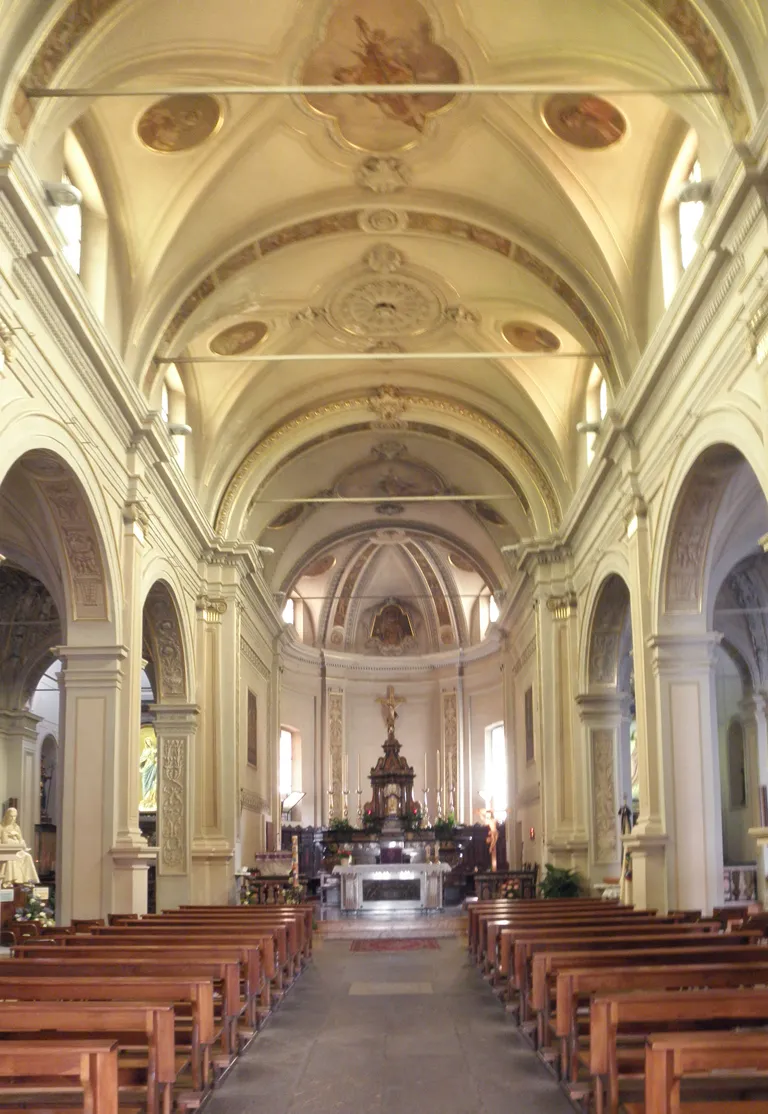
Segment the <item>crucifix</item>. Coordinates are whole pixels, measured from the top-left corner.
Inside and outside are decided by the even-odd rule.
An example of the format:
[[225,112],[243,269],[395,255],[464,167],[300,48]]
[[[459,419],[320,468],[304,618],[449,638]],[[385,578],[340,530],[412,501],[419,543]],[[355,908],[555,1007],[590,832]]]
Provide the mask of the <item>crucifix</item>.
[[397,716],[397,707],[401,704],[406,702],[406,698],[396,696],[394,686],[388,686],[386,697],[379,697],[375,700],[380,704],[384,713],[388,731],[393,733]]

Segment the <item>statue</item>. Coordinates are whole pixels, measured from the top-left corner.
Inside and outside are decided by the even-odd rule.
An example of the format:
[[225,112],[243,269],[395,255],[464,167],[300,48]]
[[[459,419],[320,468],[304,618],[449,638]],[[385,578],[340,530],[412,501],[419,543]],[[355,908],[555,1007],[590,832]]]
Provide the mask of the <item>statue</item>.
[[39,879],[32,855],[24,840],[21,829],[17,822],[18,811],[13,807],[9,807],[4,814],[0,823],[0,846],[5,847],[18,846],[18,850],[14,857],[3,863],[0,869],[0,882],[7,887],[11,886],[15,883],[38,883]]
[[492,873],[497,871],[497,845],[499,837],[498,826],[498,821],[492,809],[485,808],[480,810],[481,822],[487,825],[489,830],[486,839],[489,849]]

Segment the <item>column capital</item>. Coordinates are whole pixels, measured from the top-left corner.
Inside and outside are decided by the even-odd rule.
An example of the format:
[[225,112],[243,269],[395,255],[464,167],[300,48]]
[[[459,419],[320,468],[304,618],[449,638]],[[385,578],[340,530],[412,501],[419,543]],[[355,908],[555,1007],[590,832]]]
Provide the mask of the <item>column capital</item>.
[[652,655],[653,668],[656,675],[686,675],[692,671],[705,672],[711,670],[716,660],[716,650],[723,637],[721,633],[713,631],[704,631],[675,634],[651,635],[646,643]]
[[70,688],[75,684],[85,687],[119,686],[123,676],[123,664],[128,656],[128,648],[122,645],[104,646],[62,646],[52,647],[52,653],[62,660],[61,677],[66,688]]
[[197,728],[200,709],[198,705],[172,704],[154,704],[149,707],[155,718],[155,729],[158,736],[167,736],[179,733],[187,735],[194,734]]
[[628,716],[629,712],[630,698],[629,694],[615,691],[604,693],[596,693],[592,692],[579,694],[575,697],[581,719],[585,723],[591,725],[601,725],[597,722],[609,718]]
[[1,709],[0,714],[0,732],[7,735],[25,735],[33,740],[37,735],[37,727],[43,718],[25,710],[11,710]]
[[196,601],[196,610],[199,616],[206,622],[214,624],[220,623],[222,615],[226,613],[228,604],[224,598],[210,596],[206,594],[201,594]]

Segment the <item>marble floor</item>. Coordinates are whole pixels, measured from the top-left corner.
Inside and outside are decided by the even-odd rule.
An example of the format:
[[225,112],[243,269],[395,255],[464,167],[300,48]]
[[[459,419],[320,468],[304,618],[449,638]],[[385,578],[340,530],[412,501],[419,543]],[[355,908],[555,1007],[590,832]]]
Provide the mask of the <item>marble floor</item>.
[[348,941],[317,938],[314,959],[262,1033],[256,1039],[207,1106],[206,1114],[388,1114],[401,1111],[431,1114],[569,1114],[573,1110],[539,1060],[519,1038],[491,991],[468,961],[462,938],[441,938],[439,949],[388,953],[353,953]]

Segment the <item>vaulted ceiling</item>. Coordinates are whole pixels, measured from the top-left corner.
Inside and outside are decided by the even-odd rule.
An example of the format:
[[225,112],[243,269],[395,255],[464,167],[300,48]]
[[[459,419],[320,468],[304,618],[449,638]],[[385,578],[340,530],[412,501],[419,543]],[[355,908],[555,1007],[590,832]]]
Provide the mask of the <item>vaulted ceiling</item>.
[[[92,168],[110,228],[112,291],[104,318],[137,383],[157,405],[166,360],[175,360],[187,395],[188,479],[221,534],[271,546],[266,566],[276,593],[294,589],[305,566],[333,549],[340,567],[366,544],[376,545],[382,567],[401,569],[403,593],[417,571],[414,545],[438,572],[449,552],[459,553],[494,590],[510,586],[499,546],[555,530],[585,470],[584,441],[576,432],[592,367],[597,364],[616,398],[663,313],[657,215],[665,185],[686,136],[695,131],[704,177],[714,175],[732,144],[744,138],[762,102],[766,55],[765,5],[759,0],[518,0],[258,0],[74,0],[19,0],[8,7],[18,83],[6,96],[6,117],[45,178],[60,175],[66,130],[71,128]],[[514,95],[437,92],[428,96],[326,95],[256,96],[222,91],[240,85],[403,83],[525,83],[540,89]],[[56,99],[29,97],[23,91],[46,85],[131,91],[133,96]],[[719,96],[636,93],[682,86],[715,86]],[[354,488],[371,501],[350,504],[285,502],[342,496]],[[397,504],[399,492],[462,497],[454,501]],[[273,522],[292,507],[299,513],[280,530]],[[216,90],[168,98],[179,86]],[[393,528],[401,540],[381,540]]]

